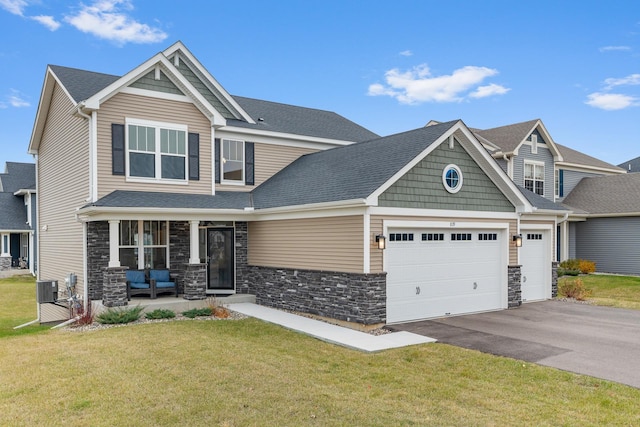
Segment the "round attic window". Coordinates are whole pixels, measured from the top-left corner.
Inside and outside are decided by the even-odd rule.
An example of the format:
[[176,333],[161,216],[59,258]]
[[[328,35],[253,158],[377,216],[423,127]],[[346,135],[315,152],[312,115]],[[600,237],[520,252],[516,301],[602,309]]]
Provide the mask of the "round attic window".
[[453,164],[448,164],[443,170],[442,178],[443,184],[446,190],[450,193],[457,193],[461,188],[463,184],[463,176],[461,171],[459,167]]

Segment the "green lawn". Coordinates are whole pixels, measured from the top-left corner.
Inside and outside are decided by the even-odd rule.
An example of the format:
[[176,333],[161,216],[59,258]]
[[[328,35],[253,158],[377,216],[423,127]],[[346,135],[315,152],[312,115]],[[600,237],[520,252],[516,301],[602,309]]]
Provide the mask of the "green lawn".
[[560,278],[559,282],[578,279],[582,280],[586,288],[591,291],[591,295],[588,300],[598,305],[608,306],[633,309],[640,309],[640,277],[620,276],[615,275],[591,274],[591,275],[575,277],[565,276]]
[[[136,325],[82,333],[60,330],[0,338],[0,425],[20,426],[46,425],[85,426],[211,425],[220,426],[314,426],[533,425],[539,426],[640,425],[640,390],[631,387],[522,362],[440,344],[426,344],[368,355],[330,344],[253,319],[235,321],[196,320]],[[1,324],[8,322],[6,311],[0,310]],[[11,284],[3,283],[3,289],[12,288]],[[30,321],[32,313],[22,315]]]
[[16,330],[12,329],[16,326],[22,325],[37,318],[37,310],[35,284],[35,278],[29,275],[15,277],[0,279],[0,338],[8,336],[22,335],[37,332],[48,329],[37,324]]

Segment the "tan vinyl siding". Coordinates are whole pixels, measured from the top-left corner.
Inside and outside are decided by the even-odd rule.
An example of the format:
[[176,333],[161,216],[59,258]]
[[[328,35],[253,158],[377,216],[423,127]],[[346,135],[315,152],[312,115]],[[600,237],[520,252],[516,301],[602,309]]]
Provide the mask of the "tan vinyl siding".
[[216,184],[216,191],[250,191],[262,183],[298,158],[303,155],[318,151],[314,149],[259,143],[254,143],[255,173],[255,186],[235,185],[226,185]]
[[78,274],[77,291],[82,293],[84,281],[83,270],[83,225],[75,219],[75,209],[84,205],[89,194],[89,162],[88,125],[85,119],[72,115],[73,105],[57,84],[52,97],[52,102],[40,145],[38,159],[38,177],[39,247],[39,275],[42,280],[58,280],[60,289],[64,289],[64,277],[71,272]]
[[249,223],[248,244],[248,260],[250,265],[259,266],[328,271],[363,273],[363,216],[342,216],[338,217],[286,220],[262,221]]
[[[427,222],[431,221],[444,222],[456,222],[499,223],[509,222],[509,243],[509,261],[509,265],[513,265],[517,264],[517,249],[512,243],[510,239],[512,235],[516,233],[517,227],[517,222],[515,219],[511,220],[499,219],[472,219],[432,217],[386,216],[375,215],[370,216],[370,234],[373,236],[383,233],[383,221],[388,221],[392,220],[397,221],[420,221]],[[384,250],[378,250],[372,238],[370,253],[370,269],[371,273],[379,273],[383,271],[383,260]]]
[[[210,122],[193,104],[181,102],[121,93],[104,103],[98,112],[98,197],[102,197],[117,189],[126,190],[190,193],[197,194],[212,194],[212,165],[211,126]],[[188,181],[187,185],[156,183],[127,182],[125,176],[112,175],[111,128],[111,123],[125,124],[125,118],[131,118],[186,125],[189,132],[198,133],[200,137],[200,181]]]

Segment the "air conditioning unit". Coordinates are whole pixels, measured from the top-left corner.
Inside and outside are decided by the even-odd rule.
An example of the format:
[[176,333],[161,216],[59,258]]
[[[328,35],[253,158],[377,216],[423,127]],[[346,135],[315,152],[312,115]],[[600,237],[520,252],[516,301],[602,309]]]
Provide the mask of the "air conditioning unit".
[[51,303],[55,302],[58,298],[58,280],[43,280],[41,281],[37,281],[36,283],[37,303]]

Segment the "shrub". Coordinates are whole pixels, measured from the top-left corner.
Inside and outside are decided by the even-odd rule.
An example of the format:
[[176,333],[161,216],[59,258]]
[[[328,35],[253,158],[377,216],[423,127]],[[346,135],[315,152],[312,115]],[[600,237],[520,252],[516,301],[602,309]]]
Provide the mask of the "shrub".
[[568,259],[561,262],[560,261],[559,267],[560,267],[566,270],[579,270],[579,264],[580,260],[576,259]]
[[565,280],[559,284],[558,289],[559,294],[565,297],[569,298],[573,298],[579,301],[583,301],[591,295],[591,291],[587,289],[581,279],[577,278],[572,280]]
[[141,316],[142,312],[144,308],[139,305],[135,307],[125,307],[111,308],[99,314],[96,318],[97,321],[102,324],[123,324],[133,322],[139,320]]
[[174,311],[167,309],[157,309],[152,311],[145,314],[145,318],[153,320],[158,319],[166,319],[175,318],[176,315]]
[[584,274],[590,274],[595,272],[596,268],[596,266],[595,262],[590,261],[586,260],[579,260],[579,270]]
[[196,308],[188,310],[182,313],[182,315],[189,318],[193,318],[201,316],[211,316],[212,314],[212,309],[209,307],[206,307],[202,308]]
[[91,302],[89,302],[89,304],[86,310],[83,309],[78,312],[78,319],[76,323],[76,325],[81,326],[90,325],[94,322],[95,318],[95,314],[93,311]]
[[208,307],[210,308],[214,317],[219,318],[227,318],[231,316],[231,311],[227,308],[214,297],[208,299],[207,302]]
[[559,267],[557,270],[558,277],[565,276],[576,276],[580,274],[580,271],[578,270],[574,270],[566,269]]

